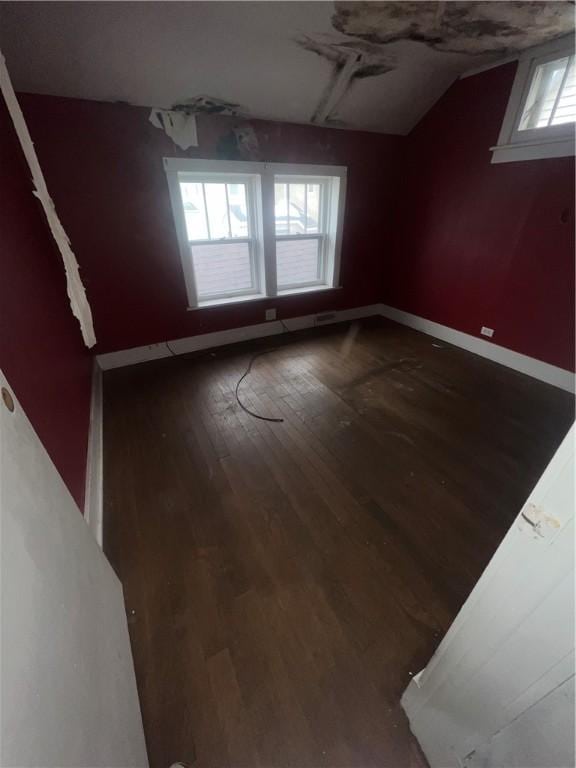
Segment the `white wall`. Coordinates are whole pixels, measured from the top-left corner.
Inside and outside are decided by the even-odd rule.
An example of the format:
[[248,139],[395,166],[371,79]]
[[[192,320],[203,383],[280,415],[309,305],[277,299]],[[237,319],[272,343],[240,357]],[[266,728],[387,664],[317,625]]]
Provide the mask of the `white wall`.
[[402,700],[413,730],[433,768],[463,766],[488,768],[514,765],[544,768],[566,768],[574,765],[574,700],[572,683],[574,675],[574,431],[573,427],[550,463],[427,667],[411,682]]
[[[1,692],[0,763],[1,767],[84,768],[143,768],[148,766],[131,653],[121,585],[17,401],[13,412],[0,400],[1,622]],[[14,395],[1,372],[0,383]]]

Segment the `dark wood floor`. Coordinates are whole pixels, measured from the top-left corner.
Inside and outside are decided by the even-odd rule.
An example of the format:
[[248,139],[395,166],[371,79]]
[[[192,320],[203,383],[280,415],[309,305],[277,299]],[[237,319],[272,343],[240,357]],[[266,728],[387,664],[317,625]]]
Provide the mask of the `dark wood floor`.
[[253,409],[286,419],[274,425],[248,417],[235,403],[234,386],[254,350],[271,343],[247,345],[108,372],[105,376],[105,549],[123,584],[149,754],[152,768],[165,768],[179,759],[199,768],[226,766],[347,767],[389,766],[396,768],[422,765],[398,701],[411,676],[426,664],[574,417],[571,395],[390,322],[377,319],[351,331],[344,325],[287,337],[279,350],[258,359],[241,392]]

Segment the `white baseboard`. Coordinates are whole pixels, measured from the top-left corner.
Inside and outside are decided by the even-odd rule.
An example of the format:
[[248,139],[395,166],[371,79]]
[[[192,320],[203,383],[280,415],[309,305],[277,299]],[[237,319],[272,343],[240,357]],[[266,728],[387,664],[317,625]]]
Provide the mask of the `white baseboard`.
[[484,340],[401,310],[382,304],[380,313],[387,318],[469,351],[503,365],[570,392],[575,391],[576,376],[573,372],[551,365],[531,357],[516,352]]
[[90,419],[87,460],[84,512],[84,517],[98,543],[102,548],[103,536],[103,411],[102,388],[102,370],[95,359],[93,372]]
[[374,304],[344,310],[314,314],[292,318],[282,321],[274,321],[188,337],[130,349],[98,355],[97,361],[102,371],[168,357],[174,354],[183,354],[253,339],[281,334],[285,330],[284,326],[290,330],[299,330],[316,326],[353,320],[375,315],[380,315],[523,373],[570,392],[574,392],[576,381],[574,373],[440,324],[384,304]]
[[348,321],[381,314],[381,304],[375,304],[355,308],[309,315],[287,319],[281,322],[277,320],[218,332],[208,333],[130,349],[98,355],[97,361],[102,371],[168,357],[174,354],[184,354],[234,343],[284,333],[283,323],[288,330],[294,331],[312,327]]

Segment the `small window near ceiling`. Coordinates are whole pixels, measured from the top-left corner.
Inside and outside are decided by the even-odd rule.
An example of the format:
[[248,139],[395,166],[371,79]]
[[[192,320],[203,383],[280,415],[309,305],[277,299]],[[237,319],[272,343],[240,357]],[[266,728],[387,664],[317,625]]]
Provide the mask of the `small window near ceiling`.
[[521,57],[499,138],[498,145],[493,148],[493,163],[540,159],[573,155],[576,117],[576,73],[572,42],[568,45],[556,42],[525,53]]
[[551,126],[562,125],[576,122],[576,90],[574,56],[557,59],[538,65],[535,69],[523,112],[520,120],[519,131],[547,128]]
[[339,284],[339,261],[344,213],[346,168],[338,166],[298,166],[252,162],[210,161],[164,158],[185,278],[189,304],[191,308],[336,288]]

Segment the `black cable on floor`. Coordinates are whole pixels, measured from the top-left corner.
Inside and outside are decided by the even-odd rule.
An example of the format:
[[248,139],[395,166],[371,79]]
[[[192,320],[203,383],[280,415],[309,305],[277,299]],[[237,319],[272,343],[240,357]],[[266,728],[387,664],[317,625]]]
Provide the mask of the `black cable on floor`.
[[[237,402],[244,411],[255,418],[265,421],[276,423],[280,423],[285,422],[283,418],[266,417],[258,414],[252,411],[241,402],[238,392],[241,382],[247,377],[251,370],[253,363],[258,357],[277,350],[274,348],[265,350],[261,351],[253,355],[245,372],[236,384],[235,395]],[[289,329],[283,320],[279,319],[283,329],[283,332],[289,332]]]
[[270,349],[264,350],[254,354],[250,359],[248,367],[236,384],[235,393],[236,400],[242,409],[247,413],[257,419],[269,422],[281,423],[285,420],[282,418],[278,418],[263,416],[254,412],[244,405],[240,399],[238,392],[241,383],[249,374],[253,364],[257,358],[264,355],[272,352],[276,350],[276,348],[272,348]]

